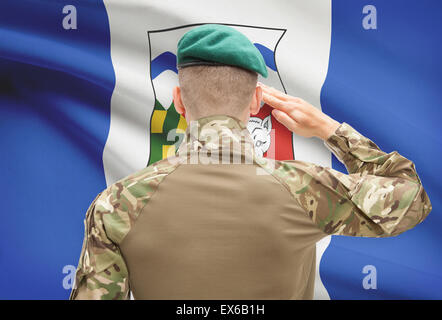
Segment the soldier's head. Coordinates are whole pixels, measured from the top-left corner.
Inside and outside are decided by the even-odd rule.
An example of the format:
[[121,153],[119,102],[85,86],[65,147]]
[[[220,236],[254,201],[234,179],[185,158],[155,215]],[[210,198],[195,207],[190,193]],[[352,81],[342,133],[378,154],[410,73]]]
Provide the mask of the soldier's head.
[[202,117],[213,115],[228,115],[236,117],[246,123],[250,114],[256,114],[259,110],[262,97],[261,87],[257,86],[258,74],[267,77],[267,68],[263,57],[259,51],[245,35],[233,28],[223,25],[207,24],[195,28],[187,32],[178,42],[177,53],[177,59],[179,86],[173,89],[174,104],[177,112],[185,116],[187,121],[195,120]]
[[232,116],[246,122],[250,114],[255,114],[259,111],[262,94],[261,89],[257,84],[257,73],[249,70],[231,66],[219,66],[198,65],[179,69],[179,87],[174,88],[173,92],[175,109],[181,114],[185,114],[188,121],[211,115],[218,115],[222,114]]

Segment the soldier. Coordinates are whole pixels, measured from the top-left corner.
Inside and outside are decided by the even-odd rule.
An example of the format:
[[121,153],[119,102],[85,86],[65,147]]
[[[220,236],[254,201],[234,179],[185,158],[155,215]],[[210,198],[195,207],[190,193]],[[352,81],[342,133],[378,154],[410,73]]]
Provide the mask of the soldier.
[[[177,58],[180,86],[173,91],[175,109],[189,122],[184,141],[176,154],[153,164],[116,182],[97,195],[86,213],[84,241],[71,299],[129,299],[131,291],[135,299],[312,299],[314,290],[316,242],[330,234],[361,237],[389,237],[398,235],[414,227],[425,219],[432,207],[412,162],[395,151],[387,153],[346,123],[339,123],[305,101],[256,82],[258,73],[266,77],[267,72],[263,56],[243,34],[227,26],[209,24],[194,28],[185,34],[178,43]],[[258,113],[262,100],[273,107],[272,115],[290,130],[303,137],[319,137],[346,167],[349,174],[302,161],[279,161],[263,158],[255,154],[252,140],[246,129],[249,115]]]

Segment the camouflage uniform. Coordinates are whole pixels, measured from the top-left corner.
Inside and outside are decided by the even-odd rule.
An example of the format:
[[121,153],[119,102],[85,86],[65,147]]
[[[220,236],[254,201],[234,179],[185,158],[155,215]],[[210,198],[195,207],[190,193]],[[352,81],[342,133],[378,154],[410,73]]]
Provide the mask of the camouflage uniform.
[[213,116],[200,119],[189,126],[177,154],[153,164],[111,185],[96,197],[87,211],[85,222],[85,236],[71,299],[128,299],[131,289],[136,299],[313,299],[316,242],[327,235],[339,235],[365,237],[386,237],[395,236],[414,227],[425,219],[432,207],[412,162],[394,151],[387,154],[346,123],[342,123],[324,144],[345,164],[349,174],[302,161],[277,161],[256,156],[253,149],[253,143],[243,124],[235,118],[224,116]]

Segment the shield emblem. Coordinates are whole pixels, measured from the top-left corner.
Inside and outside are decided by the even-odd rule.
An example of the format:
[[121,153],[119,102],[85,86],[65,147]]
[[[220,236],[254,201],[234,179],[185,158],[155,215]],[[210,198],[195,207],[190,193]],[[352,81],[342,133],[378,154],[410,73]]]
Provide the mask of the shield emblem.
[[[160,160],[175,153],[181,141],[182,136],[187,126],[185,119],[177,113],[173,105],[172,88],[178,84],[176,61],[176,49],[179,39],[188,31],[199,24],[194,24],[174,28],[149,31],[148,34],[150,61],[150,78],[155,97],[153,111],[150,120],[150,149],[148,165]],[[294,160],[294,153],[293,134],[271,116],[271,107],[263,103],[258,114],[251,117],[247,127],[254,141],[257,154],[266,157],[282,160]],[[268,69],[268,78],[259,77],[259,81],[284,92],[286,91],[277,68],[275,51],[286,30],[282,29],[252,26],[227,24],[245,34],[262,54]]]

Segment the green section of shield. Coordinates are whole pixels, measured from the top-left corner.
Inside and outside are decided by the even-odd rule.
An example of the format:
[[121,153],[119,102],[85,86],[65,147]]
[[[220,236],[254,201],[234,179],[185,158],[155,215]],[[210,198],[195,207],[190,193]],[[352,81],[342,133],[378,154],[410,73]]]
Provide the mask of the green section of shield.
[[[168,141],[168,135],[171,130],[176,130],[180,119],[180,114],[176,112],[173,102],[167,110],[167,113],[165,118],[162,124],[155,124],[162,126],[162,133],[150,133],[150,156],[148,164],[149,165],[162,159],[163,157],[163,145],[172,145],[180,141],[175,131],[171,132],[171,141]],[[158,100],[155,100],[154,112],[158,110],[166,111],[166,110],[161,104]],[[151,121],[154,121],[152,116]],[[153,126],[152,122],[150,128]],[[176,149],[178,146],[176,144]]]

